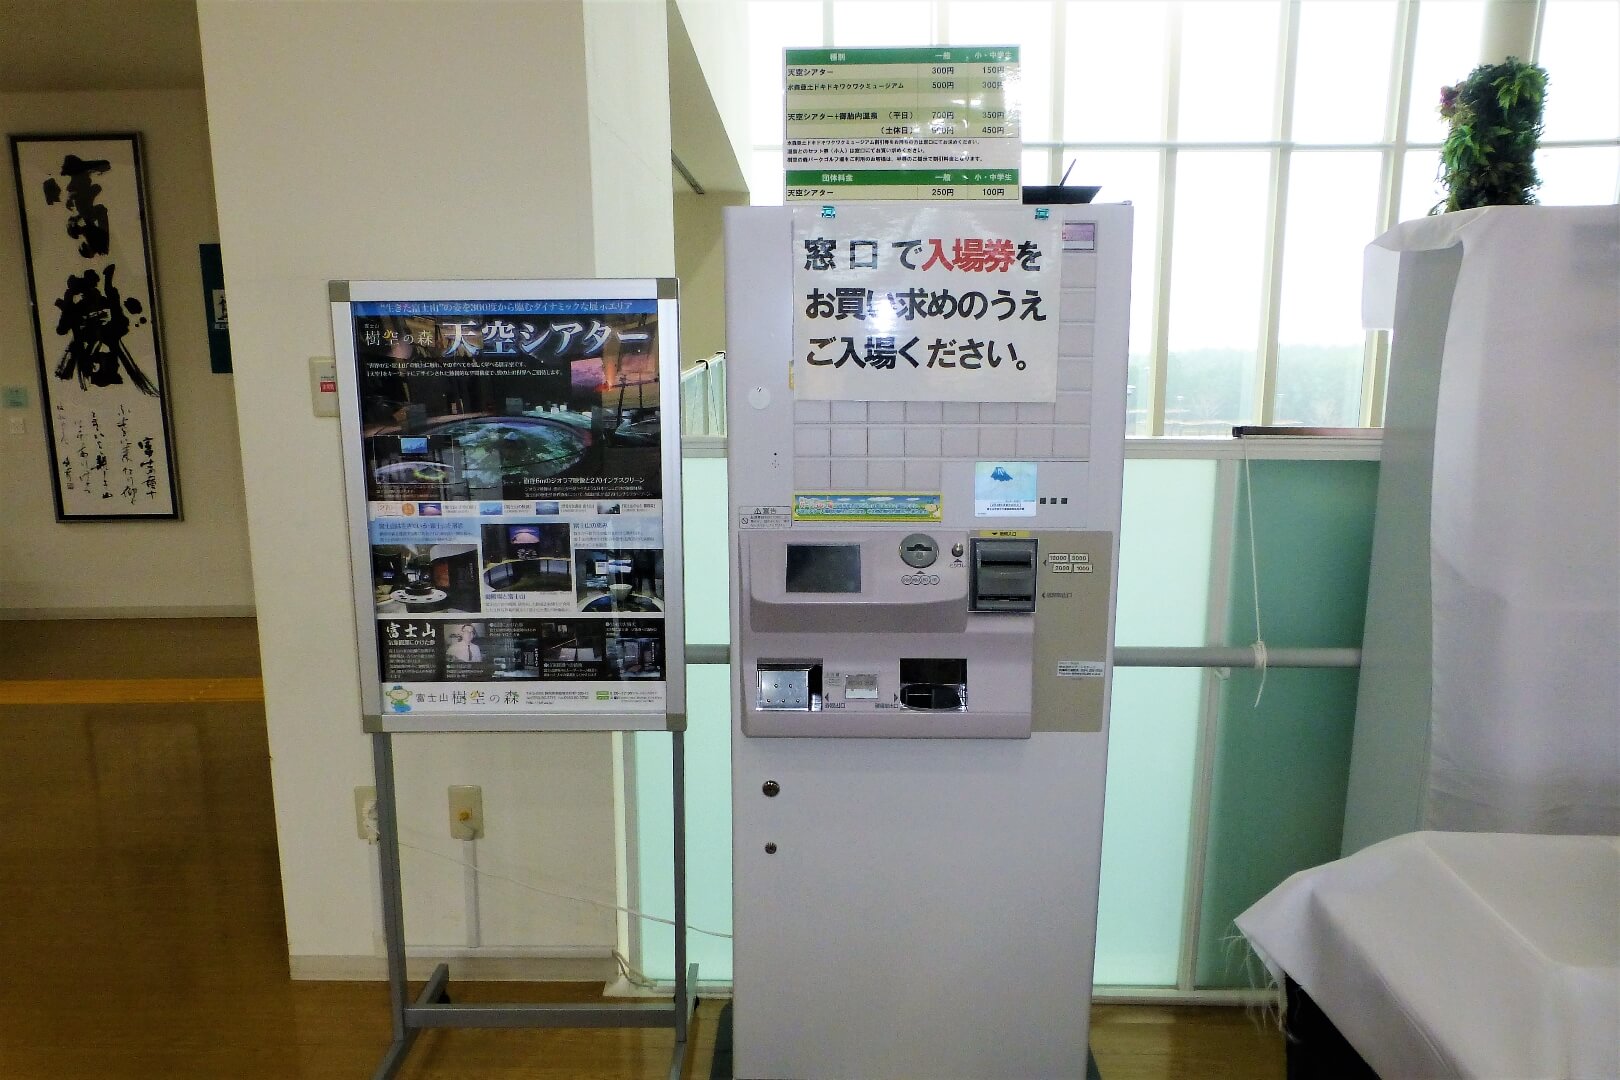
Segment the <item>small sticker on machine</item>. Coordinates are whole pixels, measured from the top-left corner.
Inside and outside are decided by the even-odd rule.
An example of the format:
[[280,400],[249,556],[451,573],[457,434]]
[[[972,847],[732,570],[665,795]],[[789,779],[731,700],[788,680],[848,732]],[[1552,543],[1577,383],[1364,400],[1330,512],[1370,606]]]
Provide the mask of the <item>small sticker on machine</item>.
[[1104,663],[1093,661],[1069,660],[1058,660],[1056,676],[1064,678],[1100,678],[1104,675],[1105,667]]
[[746,506],[738,508],[738,528],[743,530],[754,529],[774,529],[791,528],[793,520],[791,507],[784,505],[771,505],[769,506]]

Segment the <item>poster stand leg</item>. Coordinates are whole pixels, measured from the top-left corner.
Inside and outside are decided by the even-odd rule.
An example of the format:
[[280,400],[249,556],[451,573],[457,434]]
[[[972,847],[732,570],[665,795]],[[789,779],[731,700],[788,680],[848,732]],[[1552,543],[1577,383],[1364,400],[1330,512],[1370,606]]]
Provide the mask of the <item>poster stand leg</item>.
[[688,964],[686,943],[684,730],[672,731],[674,869],[675,983],[672,1003],[564,1004],[506,1003],[455,1004],[448,994],[448,964],[439,964],[416,999],[410,1000],[407,979],[397,805],[391,732],[371,733],[377,797],[378,836],[384,940],[387,960],[392,1033],[391,1044],[373,1075],[373,1080],[391,1080],[398,1075],[421,1031],[434,1028],[672,1028],[676,1037],[668,1080],[685,1080],[689,1030],[696,1001],[692,992],[698,977],[698,964]]

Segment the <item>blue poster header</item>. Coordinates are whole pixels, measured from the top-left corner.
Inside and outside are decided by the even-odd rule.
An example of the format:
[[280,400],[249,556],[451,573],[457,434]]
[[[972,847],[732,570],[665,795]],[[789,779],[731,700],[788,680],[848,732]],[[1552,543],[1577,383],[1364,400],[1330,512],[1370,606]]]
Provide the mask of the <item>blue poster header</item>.
[[354,302],[351,306],[353,316],[412,316],[457,317],[503,315],[639,314],[656,312],[658,300],[649,297],[633,299],[466,300],[454,301],[370,301]]

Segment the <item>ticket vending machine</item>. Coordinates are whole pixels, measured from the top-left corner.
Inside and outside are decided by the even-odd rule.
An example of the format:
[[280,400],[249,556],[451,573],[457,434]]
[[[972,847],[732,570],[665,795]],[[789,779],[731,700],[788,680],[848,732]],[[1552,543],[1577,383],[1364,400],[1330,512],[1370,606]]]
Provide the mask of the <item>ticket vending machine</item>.
[[[751,1080],[1068,1078],[1085,1076],[1101,840],[1123,448],[1132,210],[1127,204],[1047,207],[1062,249],[1045,252],[1062,282],[1052,293],[1054,381],[1031,401],[963,400],[929,388],[922,344],[913,349],[914,390],[873,379],[886,399],[831,396],[794,326],[805,305],[806,208],[733,208],[726,219],[729,474],[733,557],[734,1075]],[[968,235],[1027,220],[1036,208],[1015,205],[959,211],[936,204],[915,239]],[[997,278],[952,279],[952,287],[996,296]],[[833,247],[841,266],[868,253]],[[874,240],[890,252],[912,238]],[[951,233],[958,212],[975,223]]]

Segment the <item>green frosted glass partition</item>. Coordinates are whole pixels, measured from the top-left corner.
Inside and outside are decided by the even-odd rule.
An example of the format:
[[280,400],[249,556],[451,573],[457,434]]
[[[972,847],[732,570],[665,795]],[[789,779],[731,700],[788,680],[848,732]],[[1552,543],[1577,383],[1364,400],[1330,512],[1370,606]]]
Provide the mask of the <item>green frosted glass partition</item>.
[[[1114,676],[1094,980],[1098,985],[1169,986],[1177,982],[1199,712],[1202,704],[1203,673],[1192,669],[1116,669]],[[1125,468],[1116,642],[1123,645],[1201,645],[1206,637],[1216,477],[1216,463],[1206,460],[1131,460]]]
[[[731,927],[730,682],[729,665],[688,665],[687,674],[686,792],[688,921],[691,927],[729,934]],[[726,644],[729,639],[728,499],[724,457],[688,457],[683,459],[683,528],[687,641],[692,644]],[[673,891],[670,738],[662,733],[638,733],[629,737],[633,763],[633,891],[631,906],[644,913],[669,919],[673,912]],[[673,928],[642,919],[641,966],[647,976],[668,980],[675,976]],[[732,959],[729,939],[693,932],[689,937],[689,960],[700,964],[700,977],[704,982],[731,979]]]
[[[728,981],[732,978],[731,940],[700,931],[731,933],[730,665],[688,666],[688,729],[686,737],[687,847],[687,881],[689,962],[699,963],[701,982]],[[634,789],[637,810],[635,840],[637,894],[630,905],[640,911],[668,919],[673,913],[670,738],[660,733],[636,733],[634,739]],[[655,979],[672,980],[675,974],[673,929],[665,924],[641,920],[643,973]]]
[[[1280,669],[1267,672],[1259,705],[1260,673],[1235,670],[1222,690],[1213,773],[1206,866],[1196,963],[1196,984],[1201,987],[1246,987],[1264,977],[1234,928],[1233,919],[1292,873],[1339,857],[1358,676],[1356,669]],[[1361,461],[1257,461],[1250,464],[1262,628],[1266,642],[1272,646],[1359,647],[1362,635],[1378,474],[1376,463]],[[1245,643],[1254,640],[1255,621],[1248,524],[1241,473],[1232,561],[1228,642]]]

